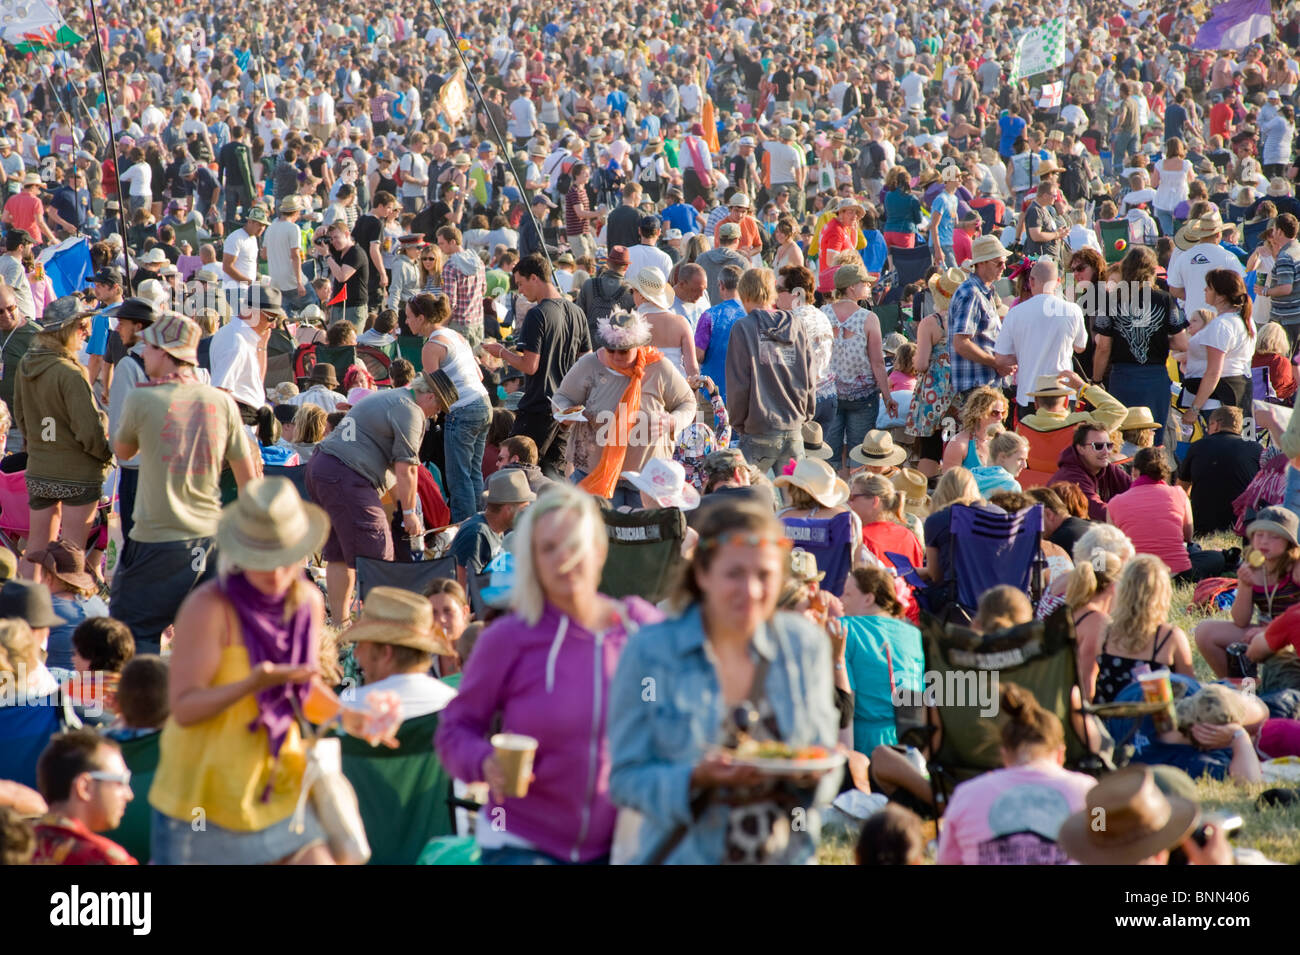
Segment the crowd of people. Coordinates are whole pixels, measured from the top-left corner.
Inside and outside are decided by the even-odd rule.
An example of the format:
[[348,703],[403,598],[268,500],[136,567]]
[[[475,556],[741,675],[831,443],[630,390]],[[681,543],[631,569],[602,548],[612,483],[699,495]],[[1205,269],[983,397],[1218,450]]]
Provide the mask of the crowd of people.
[[[1227,864],[1251,860],[1196,803],[1203,776],[1256,788],[1300,747],[1300,421],[1292,421],[1300,296],[1295,120],[1300,6],[1274,11],[1272,31],[1243,50],[1201,50],[1201,17],[1185,4],[773,4],[770,0],[590,6],[241,5],[205,0],[180,10],[105,2],[96,25],[67,12],[76,42],[41,35],[0,64],[0,454],[0,850],[5,862],[153,864],[477,861],[486,864],[805,863],[846,826],[862,864]],[[1010,665],[990,696],[1001,746],[972,743],[950,698],[910,711],[896,700],[967,647],[1050,645],[1064,632],[1066,685],[1049,688]],[[1013,73],[1021,38],[1061,19],[1065,61],[1026,78]],[[1171,622],[1176,588],[1192,586],[1206,617],[1189,632]],[[80,242],[90,265],[72,286],[45,267]]]

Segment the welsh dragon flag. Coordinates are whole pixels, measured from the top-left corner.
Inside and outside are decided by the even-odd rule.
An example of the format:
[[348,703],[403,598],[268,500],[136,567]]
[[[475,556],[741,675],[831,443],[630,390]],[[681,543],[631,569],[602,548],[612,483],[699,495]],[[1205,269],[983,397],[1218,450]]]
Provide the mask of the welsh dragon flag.
[[35,42],[54,46],[60,28],[66,26],[56,4],[45,0],[0,0],[0,38],[11,43]]

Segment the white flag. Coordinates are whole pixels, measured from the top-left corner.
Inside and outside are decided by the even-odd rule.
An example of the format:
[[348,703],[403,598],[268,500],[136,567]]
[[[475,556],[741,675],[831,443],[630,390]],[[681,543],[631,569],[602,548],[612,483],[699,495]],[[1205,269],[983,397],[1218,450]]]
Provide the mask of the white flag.
[[4,40],[14,43],[22,42],[29,33],[40,33],[43,29],[61,25],[64,21],[55,3],[49,3],[44,0],[0,0],[0,34]]
[[1057,81],[1052,83],[1044,84],[1040,92],[1040,97],[1037,104],[1039,108],[1048,109],[1060,106],[1063,99],[1064,85],[1063,81]]

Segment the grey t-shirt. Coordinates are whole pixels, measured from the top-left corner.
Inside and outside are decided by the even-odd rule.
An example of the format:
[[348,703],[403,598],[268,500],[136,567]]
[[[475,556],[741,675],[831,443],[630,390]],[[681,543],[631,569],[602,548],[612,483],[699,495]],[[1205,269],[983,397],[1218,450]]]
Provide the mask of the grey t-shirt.
[[406,388],[378,392],[360,401],[334,431],[319,443],[320,450],[334,457],[371,482],[377,489],[384,490],[394,482],[390,466],[395,463],[419,463],[418,455],[427,422],[425,416]]

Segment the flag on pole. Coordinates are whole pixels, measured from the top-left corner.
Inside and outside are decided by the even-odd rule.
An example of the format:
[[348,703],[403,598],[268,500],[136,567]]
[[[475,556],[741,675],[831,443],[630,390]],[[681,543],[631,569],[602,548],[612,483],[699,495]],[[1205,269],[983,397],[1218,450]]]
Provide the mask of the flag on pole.
[[1038,104],[1038,108],[1047,109],[1059,107],[1063,101],[1064,84],[1062,80],[1045,84],[1041,88]]
[[1193,44],[1194,48],[1204,50],[1241,50],[1259,38],[1273,32],[1272,13],[1270,0],[1228,0],[1215,6],[1211,12],[1210,17],[1200,28]]
[[1026,32],[1019,40],[1012,62],[1010,77],[1012,82],[1063,66],[1065,58],[1065,20],[1060,16]]
[[42,251],[37,259],[50,279],[56,298],[85,290],[87,278],[92,274],[89,239],[78,236],[69,238]]
[[55,4],[42,0],[0,0],[0,37],[11,43],[18,43],[26,39],[26,34],[39,34],[46,28],[58,28],[65,23]]
[[711,152],[716,153],[720,151],[720,146],[714,105],[711,98],[705,93],[701,114],[701,124],[704,130],[704,139]]
[[448,122],[453,127],[458,126],[469,111],[469,100],[464,69],[458,68],[444,83],[439,92],[439,100],[441,111]]
[[347,284],[345,283],[340,286],[338,291],[330,300],[325,303],[326,308],[345,302],[347,295]]

